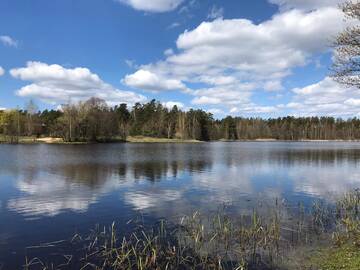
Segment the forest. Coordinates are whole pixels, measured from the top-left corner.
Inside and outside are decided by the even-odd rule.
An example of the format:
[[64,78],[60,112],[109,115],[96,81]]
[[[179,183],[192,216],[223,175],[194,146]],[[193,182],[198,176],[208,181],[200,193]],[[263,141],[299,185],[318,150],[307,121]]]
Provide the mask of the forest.
[[223,119],[215,119],[212,114],[200,109],[191,109],[187,111],[183,111],[176,106],[170,109],[162,105],[159,101],[153,100],[144,104],[137,103],[130,108],[125,103],[110,108],[103,99],[92,98],[84,102],[62,105],[60,110],[47,110],[39,111],[34,103],[30,101],[25,110],[6,110],[0,111],[0,134],[7,142],[16,143],[21,136],[51,137],[61,138],[66,142],[97,142],[126,141],[128,136],[144,136],[156,138],[162,138],[186,140],[213,141],[218,140],[248,140],[265,139],[288,140],[360,140],[360,118],[347,119],[328,117],[301,117],[297,118],[292,116],[270,119],[234,117],[229,116]]

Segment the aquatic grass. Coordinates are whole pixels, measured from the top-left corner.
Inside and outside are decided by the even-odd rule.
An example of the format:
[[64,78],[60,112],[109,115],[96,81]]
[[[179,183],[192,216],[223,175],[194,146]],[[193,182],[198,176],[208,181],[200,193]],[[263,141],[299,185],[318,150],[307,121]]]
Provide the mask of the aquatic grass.
[[[190,215],[181,217],[179,222],[172,222],[162,219],[151,227],[145,226],[142,218],[137,218],[126,223],[133,228],[130,232],[123,234],[119,232],[114,222],[108,227],[97,226],[85,237],[78,234],[74,235],[68,243],[68,248],[63,255],[59,253],[55,263],[48,257],[36,256],[31,260],[26,259],[24,269],[28,270],[41,269],[95,269],[103,270],[112,269],[116,270],[121,269],[220,269],[262,270],[271,269],[296,269],[294,265],[290,267],[285,265],[291,262],[291,256],[303,256],[300,250],[308,250],[315,249],[320,245],[331,246],[333,242],[337,248],[349,247],[351,249],[358,248],[360,243],[359,208],[359,190],[347,193],[336,202],[336,207],[320,202],[315,202],[311,210],[306,212],[304,205],[300,203],[296,206],[289,206],[283,201],[276,200],[275,204],[268,206],[262,203],[250,213],[236,215],[228,213],[227,207],[220,208],[216,213],[206,214],[197,211]],[[63,240],[30,248],[39,251],[46,247],[51,248],[57,245],[64,245]],[[320,262],[315,258],[312,262]]]
[[338,200],[336,207],[337,228],[333,235],[333,239],[336,245],[339,246],[349,243],[356,246],[356,247],[360,247],[360,190],[357,189],[352,191],[345,194],[342,198]]

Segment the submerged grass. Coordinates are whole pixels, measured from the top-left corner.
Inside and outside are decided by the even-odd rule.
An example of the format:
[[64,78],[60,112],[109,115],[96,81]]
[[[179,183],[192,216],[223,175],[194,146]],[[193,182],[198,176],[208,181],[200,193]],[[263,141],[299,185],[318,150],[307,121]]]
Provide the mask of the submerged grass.
[[[121,234],[113,223],[109,228],[97,226],[86,238],[76,234],[70,241],[61,241],[29,248],[29,253],[35,253],[32,259],[26,259],[24,270],[44,269],[115,269],[221,269],[255,270],[280,269],[347,269],[351,270],[360,269],[360,227],[359,222],[360,190],[355,190],[345,195],[337,202],[336,207],[316,202],[310,211],[306,211],[302,203],[293,208],[277,201],[271,208],[261,205],[261,209],[242,215],[228,214],[226,207],[211,215],[202,215],[199,211],[181,218],[176,224],[161,220],[150,228],[146,228],[140,220],[130,221],[133,230],[126,234]],[[43,256],[44,248],[50,250]]]

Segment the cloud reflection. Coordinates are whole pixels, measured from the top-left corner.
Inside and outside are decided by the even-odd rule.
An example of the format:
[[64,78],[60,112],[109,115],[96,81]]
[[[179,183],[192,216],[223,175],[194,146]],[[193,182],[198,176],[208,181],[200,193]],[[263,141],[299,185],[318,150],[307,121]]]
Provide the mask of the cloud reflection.
[[82,212],[86,212],[90,204],[97,202],[98,194],[91,191],[92,190],[83,186],[79,186],[64,180],[65,179],[55,175],[41,175],[40,178],[34,179],[30,181],[23,179],[18,180],[16,186],[18,190],[22,192],[22,196],[17,198],[10,199],[7,205],[8,209],[15,211],[26,216],[37,216],[41,215],[48,216],[55,216],[66,210],[69,210],[81,213]]
[[[5,172],[15,179],[16,192],[10,193],[10,198],[2,201],[2,211],[7,209],[29,218],[48,216],[52,217],[69,211],[80,213],[88,211],[90,206],[100,203],[104,197],[115,193],[113,204],[139,211],[151,211],[160,216],[186,212],[194,208],[206,209],[222,203],[231,202],[242,204],[249,198],[264,197],[272,198],[299,194],[310,197],[328,198],[328,193],[341,192],[360,185],[360,174],[358,170],[360,163],[360,145],[340,145],[336,147],[332,144],[242,143],[212,143],[197,145],[161,145],[157,146],[131,145],[106,145],[94,146],[94,152],[87,148],[50,148],[45,147],[33,148],[17,148],[20,153],[15,160],[18,165],[0,166],[1,170]],[[100,218],[105,214],[106,208],[97,209]],[[28,158],[27,151],[40,158],[32,160]],[[0,154],[0,165],[5,157]],[[41,154],[46,149],[46,154]]]

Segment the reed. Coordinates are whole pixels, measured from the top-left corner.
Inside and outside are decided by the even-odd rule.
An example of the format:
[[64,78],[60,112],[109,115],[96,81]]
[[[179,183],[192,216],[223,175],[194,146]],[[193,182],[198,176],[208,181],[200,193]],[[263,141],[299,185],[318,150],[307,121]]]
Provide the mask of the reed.
[[[360,224],[359,220],[360,192],[356,190],[346,194],[336,202],[336,207],[320,202],[315,203],[310,211],[306,211],[302,203],[293,207],[277,201],[264,212],[254,208],[253,213],[236,215],[228,213],[226,208],[222,208],[215,213],[204,215],[198,211],[183,217],[176,223],[161,220],[149,229],[139,218],[128,222],[134,229],[126,234],[121,234],[117,229],[115,223],[108,227],[97,226],[85,237],[76,235],[69,240],[66,254],[56,258],[56,263],[46,256],[46,261],[42,256],[37,256],[30,260],[26,258],[24,269],[28,270],[39,269],[94,269],[98,270],[117,269],[219,269],[259,270],[272,269],[298,269],[293,266],[285,268],[285,262],[291,261],[290,257],[298,250],[316,246],[319,239],[324,240],[327,245],[331,246],[333,238],[335,245],[353,245],[360,248]],[[307,269],[304,263],[299,269]],[[29,250],[37,249],[32,246]],[[52,249],[56,244],[51,244]],[[65,244],[61,240],[59,244]]]

